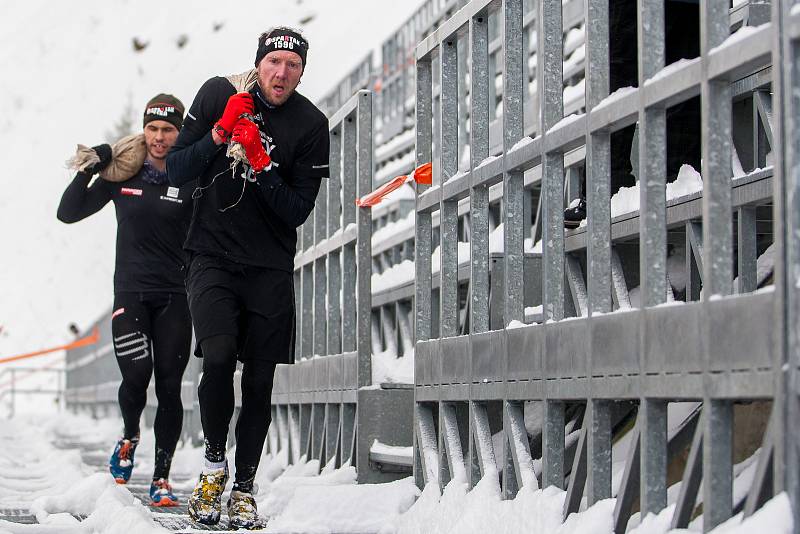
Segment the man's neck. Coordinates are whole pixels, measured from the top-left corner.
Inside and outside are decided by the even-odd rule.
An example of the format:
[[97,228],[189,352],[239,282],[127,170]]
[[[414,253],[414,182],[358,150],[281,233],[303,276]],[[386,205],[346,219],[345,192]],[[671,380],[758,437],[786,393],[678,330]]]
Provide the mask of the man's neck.
[[148,155],[147,160],[152,167],[162,172],[166,171],[166,159],[155,159]]

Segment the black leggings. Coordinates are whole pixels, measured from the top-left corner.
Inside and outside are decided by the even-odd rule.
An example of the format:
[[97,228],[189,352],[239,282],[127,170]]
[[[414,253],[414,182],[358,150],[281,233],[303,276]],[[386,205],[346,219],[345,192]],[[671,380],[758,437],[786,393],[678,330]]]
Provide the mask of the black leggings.
[[[228,430],[235,404],[233,378],[237,362],[237,352],[236,337],[225,334],[210,337],[200,342],[203,355],[203,373],[199,388],[199,397],[202,423],[206,446],[205,456],[208,462],[224,462]],[[236,438],[235,476],[234,489],[247,492],[251,491],[271,419],[271,394],[276,362],[262,360],[245,360],[243,364],[241,381],[242,405],[236,424],[235,432]]]
[[115,295],[112,329],[116,357],[122,376],[118,397],[124,423],[124,438],[130,439],[139,434],[140,417],[146,403],[151,375],[155,374],[155,390],[158,401],[158,406],[154,423],[155,445],[155,461],[154,478],[168,478],[172,459],[182,429],[183,411],[181,399],[181,384],[183,374],[189,360],[191,340],[191,323],[186,296],[178,293],[148,293],[120,292]]

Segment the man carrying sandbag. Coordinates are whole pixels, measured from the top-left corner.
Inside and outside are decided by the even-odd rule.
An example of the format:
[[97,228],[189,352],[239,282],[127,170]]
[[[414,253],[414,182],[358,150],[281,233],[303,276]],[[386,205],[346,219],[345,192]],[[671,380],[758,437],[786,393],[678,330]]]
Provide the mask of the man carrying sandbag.
[[[123,435],[114,448],[109,465],[111,473],[118,483],[128,483],[134,464],[134,453],[139,442],[139,421],[145,405],[150,377],[154,374],[158,406],[154,423],[155,445],[155,464],[150,494],[153,506],[175,506],[177,502],[168,480],[171,462],[182,428],[181,382],[189,357],[191,341],[191,323],[185,290],[186,256],[182,248],[191,216],[193,187],[177,188],[167,184],[166,156],[176,139],[183,120],[184,105],[172,95],[159,94],[146,105],[143,121],[143,133],[123,138],[112,148],[106,143],[90,149],[81,145],[71,165],[79,171],[62,196],[57,215],[65,223],[77,222],[97,212],[110,201],[114,203],[117,219],[116,259],[114,279],[115,296],[112,317],[112,331],[115,354],[122,376],[118,399],[124,423]],[[93,176],[98,172],[101,176],[90,185]]]
[[237,92],[236,79],[213,77],[199,89],[177,141],[168,158],[168,173],[171,184],[197,183],[197,198],[185,248],[193,254],[186,286],[196,335],[204,360],[199,395],[202,425],[205,437],[205,465],[189,501],[189,515],[203,524],[219,523],[222,496],[228,476],[226,445],[229,423],[234,410],[234,374],[238,360],[243,363],[241,379],[242,403],[236,426],[235,481],[227,504],[230,528],[254,528],[260,524],[253,494],[255,477],[270,421],[271,392],[276,364],[293,362],[295,317],[293,283],[293,261],[296,249],[296,230],[312,212],[322,178],[328,176],[329,136],[327,117],[306,98],[295,91],[306,66],[308,42],[298,31],[279,26],[260,35],[255,61],[256,83]]

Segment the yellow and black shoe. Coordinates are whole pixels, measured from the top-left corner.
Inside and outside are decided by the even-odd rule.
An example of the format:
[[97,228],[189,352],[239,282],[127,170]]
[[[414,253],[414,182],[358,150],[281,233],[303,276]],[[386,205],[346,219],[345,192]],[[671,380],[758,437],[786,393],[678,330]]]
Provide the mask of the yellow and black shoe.
[[252,529],[263,528],[264,523],[258,515],[256,503],[251,493],[232,490],[227,505],[229,524],[228,526],[230,530],[236,530],[243,529],[248,530]]
[[188,513],[191,519],[202,524],[209,525],[216,525],[220,520],[222,494],[223,494],[228,477],[228,470],[227,465],[223,468],[209,471],[204,470],[201,474],[198,482],[188,500]]

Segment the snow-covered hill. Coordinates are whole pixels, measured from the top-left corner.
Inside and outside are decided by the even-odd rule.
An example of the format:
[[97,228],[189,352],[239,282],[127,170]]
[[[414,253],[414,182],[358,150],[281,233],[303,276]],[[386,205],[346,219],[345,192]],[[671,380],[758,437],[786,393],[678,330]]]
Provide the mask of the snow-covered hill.
[[[113,209],[110,205],[98,214],[72,226],[59,223],[54,216],[62,191],[72,176],[63,166],[77,143],[98,144],[125,118],[138,128],[144,102],[159,92],[173,93],[189,106],[198,87],[211,75],[237,73],[252,67],[258,34],[276,24],[301,27],[311,43],[307,69],[298,90],[313,99],[321,97],[371,49],[379,49],[380,43],[418,7],[420,0],[396,2],[361,0],[276,0],[227,3],[207,0],[158,2],[151,0],[97,0],[74,2],[25,1],[4,3],[0,24],[0,272],[0,357],[59,343],[71,338],[66,326],[73,321],[83,329],[111,304],[115,225]],[[145,48],[135,51],[134,41]]]

